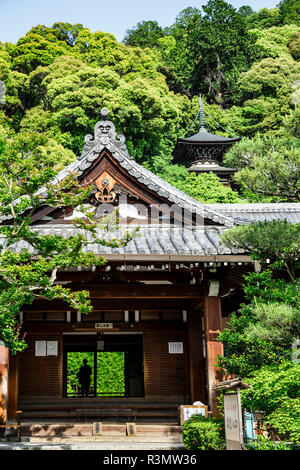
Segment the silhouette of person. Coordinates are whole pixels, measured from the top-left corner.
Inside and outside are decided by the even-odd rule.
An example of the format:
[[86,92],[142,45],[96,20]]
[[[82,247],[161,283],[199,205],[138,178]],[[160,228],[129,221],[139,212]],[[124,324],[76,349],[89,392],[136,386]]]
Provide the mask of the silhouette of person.
[[84,359],[83,362],[84,365],[80,367],[79,373],[77,374],[81,388],[81,393],[82,397],[86,396],[87,397],[89,393],[90,384],[91,368],[91,367],[87,365],[87,359]]

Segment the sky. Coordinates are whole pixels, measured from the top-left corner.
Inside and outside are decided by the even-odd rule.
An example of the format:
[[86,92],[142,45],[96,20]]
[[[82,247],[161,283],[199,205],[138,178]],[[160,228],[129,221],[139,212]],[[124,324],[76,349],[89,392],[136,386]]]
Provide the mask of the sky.
[[[163,27],[171,25],[180,11],[189,6],[199,8],[208,0],[82,0],[0,0],[0,41],[14,43],[34,26],[41,24],[49,26],[56,22],[80,23],[89,28],[92,32],[99,31],[112,33],[121,42],[127,30],[144,20],[156,20]],[[256,11],[262,8],[274,8],[280,0],[226,0],[236,8],[245,5],[249,5]]]

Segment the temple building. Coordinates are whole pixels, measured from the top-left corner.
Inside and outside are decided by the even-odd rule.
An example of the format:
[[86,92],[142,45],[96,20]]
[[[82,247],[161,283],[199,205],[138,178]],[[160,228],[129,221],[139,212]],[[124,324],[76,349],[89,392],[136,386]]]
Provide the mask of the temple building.
[[173,163],[184,165],[188,167],[189,171],[198,174],[211,172],[217,175],[222,183],[227,186],[230,186],[232,177],[237,169],[231,168],[223,167],[223,157],[230,147],[242,139],[238,137],[234,138],[228,138],[209,133],[206,128],[204,109],[202,101],[200,97],[200,129],[198,133],[190,137],[184,138],[178,138],[173,154]]
[[[58,272],[57,282],[76,290],[89,290],[94,311],[86,315],[73,310],[62,301],[35,300],[32,305],[25,305],[21,315],[22,327],[28,346],[23,353],[10,357],[8,361],[2,353],[2,375],[9,374],[6,402],[8,420],[14,420],[18,410],[22,411],[22,421],[50,419],[74,419],[91,416],[100,422],[106,419],[166,422],[178,423],[178,406],[201,401],[215,415],[216,403],[212,387],[223,379],[216,365],[217,356],[224,353],[222,344],[216,339],[228,320],[228,316],[243,301],[242,284],[244,275],[260,268],[243,250],[232,250],[220,243],[220,236],[227,228],[263,220],[286,219],[293,223],[300,222],[300,204],[203,204],[187,195],[140,165],[129,155],[124,136],[116,136],[114,124],[107,119],[107,110],[103,110],[101,120],[95,125],[94,134],[86,137],[81,156],[57,175],[57,182],[71,175],[84,185],[93,187],[88,203],[99,219],[118,208],[120,220],[117,228],[102,235],[108,239],[122,236],[122,231],[140,229],[125,247],[111,247],[90,244],[86,249],[106,258],[106,265],[89,269],[81,268]],[[203,165],[214,162],[219,166],[224,150],[240,139],[225,139],[210,135],[202,127],[198,135],[188,139],[179,139],[175,153],[177,161]],[[71,220],[79,214],[71,209],[44,206],[32,216],[32,228],[43,234],[52,233],[67,237],[77,232]],[[101,375],[101,357],[106,353],[119,353],[122,357],[122,386],[118,389],[99,390],[97,376]],[[82,398],[72,385],[70,359],[74,354],[85,352],[93,371],[89,396]],[[13,248],[17,251],[31,247],[20,241]],[[4,385],[2,380],[2,399],[4,395]]]

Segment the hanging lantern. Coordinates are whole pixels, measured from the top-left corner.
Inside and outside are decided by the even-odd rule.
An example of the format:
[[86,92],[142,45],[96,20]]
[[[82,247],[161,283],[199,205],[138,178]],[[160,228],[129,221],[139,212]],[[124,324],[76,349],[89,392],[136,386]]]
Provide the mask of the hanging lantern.
[[97,341],[97,351],[104,351],[104,342],[102,334]]

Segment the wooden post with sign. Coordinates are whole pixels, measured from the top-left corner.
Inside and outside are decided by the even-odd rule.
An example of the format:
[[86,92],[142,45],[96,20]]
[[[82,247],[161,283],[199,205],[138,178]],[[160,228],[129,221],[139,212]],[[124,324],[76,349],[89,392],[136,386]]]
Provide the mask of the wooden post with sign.
[[[223,391],[224,405],[224,420],[225,426],[226,448],[228,450],[244,450],[243,423],[240,394],[240,388],[250,388],[250,385],[243,383],[239,377],[234,379],[228,380],[221,383],[217,386],[213,388],[214,392],[219,390]],[[226,391],[234,392],[226,395]]]

